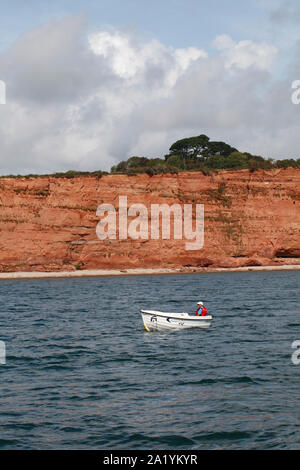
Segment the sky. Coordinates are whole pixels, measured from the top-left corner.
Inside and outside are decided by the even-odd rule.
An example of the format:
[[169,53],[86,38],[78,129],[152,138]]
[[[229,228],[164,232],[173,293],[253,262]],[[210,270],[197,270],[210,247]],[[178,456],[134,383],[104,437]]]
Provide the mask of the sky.
[[0,104],[0,174],[48,173],[70,170],[109,170],[111,166],[133,155],[156,157],[166,154],[171,144],[178,139],[204,133],[214,140],[223,140],[236,148],[269,158],[300,158],[299,127],[300,107],[292,103],[292,81],[300,79],[300,30],[300,2],[292,0],[251,0],[244,2],[233,0],[154,0],[150,2],[142,0],[46,0],[13,0],[6,2],[0,1],[0,79],[6,84],[6,104]]

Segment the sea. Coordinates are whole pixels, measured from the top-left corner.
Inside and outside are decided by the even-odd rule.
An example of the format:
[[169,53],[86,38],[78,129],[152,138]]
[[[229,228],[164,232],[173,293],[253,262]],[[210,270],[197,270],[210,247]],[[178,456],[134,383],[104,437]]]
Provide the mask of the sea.
[[[0,422],[0,449],[144,449],[300,449],[300,356],[297,352],[300,348],[300,271],[251,272],[132,276],[67,279],[9,280],[0,282],[0,340],[6,348],[0,364],[1,401]],[[149,309],[173,312],[195,313],[197,301],[203,301],[214,320],[208,331],[194,329],[167,333],[144,331],[140,310]]]

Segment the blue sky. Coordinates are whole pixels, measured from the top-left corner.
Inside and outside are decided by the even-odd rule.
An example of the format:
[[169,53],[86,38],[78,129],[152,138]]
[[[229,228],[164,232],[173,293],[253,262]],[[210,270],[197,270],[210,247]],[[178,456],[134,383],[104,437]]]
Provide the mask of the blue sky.
[[295,0],[166,0],[52,0],[12,0],[1,4],[0,27],[0,79],[6,82],[8,104],[0,106],[0,174],[61,171],[72,168],[84,170],[105,169],[132,155],[160,156],[167,152],[170,145],[179,138],[205,133],[214,140],[223,140],[242,150],[274,158],[299,157],[298,118],[300,108],[291,104],[291,82],[300,78],[300,3]]
[[1,47],[6,46],[28,29],[46,22],[52,19],[60,19],[66,16],[82,12],[88,15],[90,28],[104,28],[108,26],[113,26],[117,28],[133,28],[146,37],[156,37],[165,44],[176,47],[197,46],[208,48],[216,35],[223,33],[229,34],[236,40],[244,39],[250,35],[252,40],[258,41],[270,38],[269,18],[270,12],[283,2],[276,1],[250,0],[246,2],[234,0],[151,0],[151,2],[140,0],[72,0],[49,1],[41,0],[12,0],[1,5]]

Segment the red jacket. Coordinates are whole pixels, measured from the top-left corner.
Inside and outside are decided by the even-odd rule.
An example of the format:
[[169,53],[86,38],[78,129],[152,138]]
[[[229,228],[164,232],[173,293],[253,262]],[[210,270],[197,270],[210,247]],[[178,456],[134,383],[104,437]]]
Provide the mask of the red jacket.
[[[196,316],[206,316],[207,314],[207,310],[205,306],[201,307],[198,307],[198,308],[195,314]],[[202,315],[199,315],[199,310],[202,309],[201,314]]]

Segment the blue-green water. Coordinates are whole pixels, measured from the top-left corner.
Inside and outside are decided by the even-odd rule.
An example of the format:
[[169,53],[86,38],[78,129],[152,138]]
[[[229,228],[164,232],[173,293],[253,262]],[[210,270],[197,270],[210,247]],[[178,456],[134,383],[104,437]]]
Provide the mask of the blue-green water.
[[[292,272],[240,273],[42,280],[26,281],[1,281],[0,286],[0,339],[6,343],[7,365],[0,365],[1,392],[0,449],[13,449],[243,449],[300,448],[300,367],[291,363],[292,342],[300,339],[299,297],[300,271]],[[189,331],[166,333],[145,333],[139,312],[141,308],[194,312],[197,300],[205,300],[209,313],[214,314],[214,323],[209,331]]]

